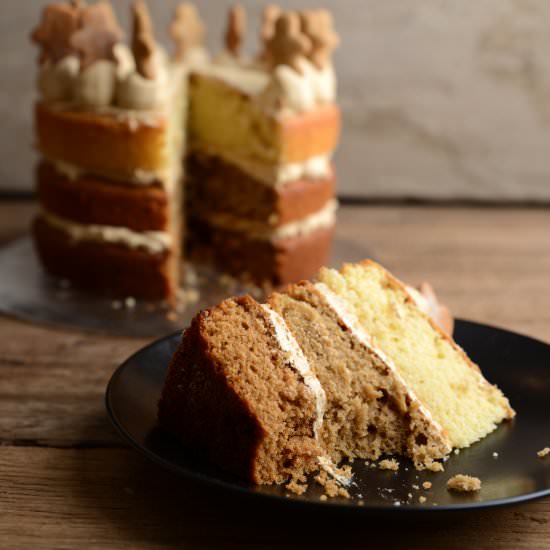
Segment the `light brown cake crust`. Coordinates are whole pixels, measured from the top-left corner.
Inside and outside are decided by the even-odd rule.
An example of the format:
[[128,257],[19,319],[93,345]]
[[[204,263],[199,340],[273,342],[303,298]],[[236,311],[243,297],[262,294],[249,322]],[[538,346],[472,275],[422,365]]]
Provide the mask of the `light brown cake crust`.
[[133,179],[137,170],[152,172],[164,171],[166,165],[166,145],[167,123],[166,117],[160,112],[147,113],[147,120],[133,118],[131,122],[126,118],[110,113],[71,110],[39,101],[35,105],[35,129],[38,149],[47,157],[74,165],[88,172],[124,181]]
[[334,226],[318,229],[307,234],[295,237],[270,241],[266,240],[250,240],[246,235],[210,226],[199,220],[189,220],[191,233],[187,248],[190,257],[200,262],[212,263],[224,271],[237,276],[244,276],[259,284],[270,283],[276,286],[311,278],[321,266],[328,263],[334,230]]
[[210,214],[222,213],[253,221],[262,222],[275,227],[303,218],[322,209],[335,195],[336,178],[333,170],[330,177],[321,179],[301,179],[288,182],[278,189],[255,179],[236,166],[219,157],[196,153],[188,156],[187,199],[187,207],[190,213],[199,216],[204,212]]
[[177,255],[170,251],[159,254],[154,254],[109,243],[83,242],[75,242],[64,232],[52,226],[39,216],[35,220],[33,226],[33,236],[37,252],[44,267],[52,275],[70,280],[77,286],[118,297],[134,297],[154,300],[171,298],[176,293],[178,272]]
[[95,176],[84,175],[75,180],[71,180],[57,171],[51,163],[42,160],[37,167],[36,176],[38,198],[42,207],[57,216],[83,224],[94,224],[126,227],[135,231],[143,231],[150,230],[167,231],[169,227],[169,200],[166,192],[161,186],[155,185],[145,186],[125,185]]
[[336,149],[340,134],[341,126],[341,117],[339,107],[335,104],[318,107],[315,111],[305,113],[280,120],[277,129],[281,146],[280,158],[282,163],[290,163],[301,162],[313,157],[332,152]]

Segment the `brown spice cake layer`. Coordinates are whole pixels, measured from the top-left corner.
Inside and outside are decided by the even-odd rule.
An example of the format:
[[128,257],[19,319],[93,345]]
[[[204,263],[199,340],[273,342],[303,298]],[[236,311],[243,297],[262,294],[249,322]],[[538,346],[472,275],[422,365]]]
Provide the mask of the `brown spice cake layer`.
[[328,264],[334,230],[334,226],[319,228],[307,234],[289,238],[270,240],[252,240],[244,234],[213,227],[196,218],[189,221],[189,238],[187,242],[189,256],[199,262],[213,263],[223,271],[235,275],[247,276],[257,283],[269,282],[276,286],[314,277],[320,266]]
[[167,122],[163,115],[158,113],[147,113],[152,120],[147,122],[134,120],[130,123],[128,120],[114,114],[64,109],[38,101],[35,106],[35,129],[38,149],[47,157],[69,163],[89,172],[123,180],[131,180],[135,175],[136,170],[151,172],[164,170],[166,166],[166,146]]
[[194,318],[171,362],[159,405],[159,420],[162,425],[182,439],[186,446],[204,452],[211,461],[228,471],[256,483],[281,483],[294,474],[315,470],[320,449],[314,438],[313,427],[316,417],[315,398],[303,382],[300,374],[290,366],[288,356],[280,346],[267,312],[249,296],[227,300],[215,307],[201,312]]
[[170,251],[154,254],[137,249],[131,249],[118,244],[89,242],[75,242],[63,231],[53,227],[39,216],[35,220],[33,226],[34,242],[41,261],[46,270],[55,276],[68,279],[80,287],[99,291],[116,296],[130,296],[152,300],[168,298],[174,295],[177,289],[178,268],[176,254]]
[[204,212],[211,214],[222,213],[249,220],[268,223],[274,227],[300,219],[320,210],[334,197],[336,181],[334,171],[329,178],[319,179],[301,179],[289,182],[277,189],[257,180],[236,166],[219,157],[197,153],[189,155],[187,162],[187,207],[191,214],[199,215]]
[[142,186],[126,185],[90,175],[84,175],[75,180],[71,180],[56,170],[53,164],[43,160],[37,167],[36,176],[38,198],[42,206],[50,212],[63,218],[85,224],[94,224],[126,227],[135,231],[157,230],[166,231],[169,224],[169,204],[167,192],[159,185]]

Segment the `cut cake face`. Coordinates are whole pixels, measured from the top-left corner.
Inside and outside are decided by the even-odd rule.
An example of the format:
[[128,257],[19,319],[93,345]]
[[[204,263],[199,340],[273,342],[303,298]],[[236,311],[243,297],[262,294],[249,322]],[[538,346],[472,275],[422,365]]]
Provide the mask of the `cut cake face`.
[[515,414],[507,399],[497,387],[492,385],[484,378],[479,369],[450,337],[439,329],[435,324],[416,304],[403,285],[382,267],[374,262],[366,260],[357,264],[345,264],[340,271],[323,268],[319,275],[319,280],[344,301],[358,320],[361,327],[370,337],[374,346],[382,351],[392,363],[409,388],[446,432],[452,446],[459,448],[468,446],[491,433],[502,420],[512,418]]

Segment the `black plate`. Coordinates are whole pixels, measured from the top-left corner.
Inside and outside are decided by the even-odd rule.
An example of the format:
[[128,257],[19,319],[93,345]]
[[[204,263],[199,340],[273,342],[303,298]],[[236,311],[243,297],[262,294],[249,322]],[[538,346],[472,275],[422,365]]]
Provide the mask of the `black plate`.
[[[363,461],[355,461],[353,467],[355,484],[351,491],[354,498],[321,500],[322,489],[313,482],[305,495],[297,496],[277,486],[253,486],[232,477],[206,464],[156,427],[156,409],[168,362],[179,341],[179,333],[161,339],[142,349],[122,364],[113,375],[106,392],[107,409],[116,428],[131,445],[157,463],[175,472],[201,481],[259,497],[314,506],[352,508],[359,510],[403,512],[407,511],[468,509],[517,503],[550,495],[550,456],[540,460],[535,453],[550,444],[550,346],[536,340],[497,328],[466,321],[457,321],[455,339],[481,367],[486,377],[506,393],[518,414],[514,422],[505,422],[484,440],[450,457],[443,473],[417,472],[407,460],[402,460],[399,472],[382,471],[365,465]],[[476,476],[482,480],[482,489],[479,493],[453,494],[446,490],[446,480],[458,473]],[[422,488],[423,481],[430,481],[433,487],[428,490]],[[428,500],[422,504],[418,501],[421,494]]]

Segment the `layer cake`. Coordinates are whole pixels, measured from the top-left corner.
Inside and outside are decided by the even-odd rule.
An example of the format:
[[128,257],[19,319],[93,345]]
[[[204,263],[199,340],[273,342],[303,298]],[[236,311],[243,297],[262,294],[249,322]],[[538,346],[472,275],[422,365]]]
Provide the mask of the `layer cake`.
[[[285,12],[271,5],[263,13],[260,54],[248,59],[242,53],[246,14],[239,5],[229,11],[223,51],[212,60],[202,45],[205,27],[192,3],[179,4],[170,28],[176,50],[170,56],[157,44],[145,2],[139,1],[132,5],[133,28],[129,47],[123,41],[123,34],[108,1],[88,5],[82,2],[48,4],[31,38],[40,48],[38,85],[40,96],[34,111],[36,146],[42,157],[35,172],[40,209],[33,231],[39,257],[48,271],[82,286],[121,295],[153,299],[174,298],[178,288],[182,255],[217,265],[220,269],[261,284],[281,284],[309,276],[327,260],[335,221],[335,173],[330,159],[339,135],[339,111],[335,101],[335,78],[329,54],[337,43],[329,13],[323,10]],[[139,273],[148,284],[139,284]]]

